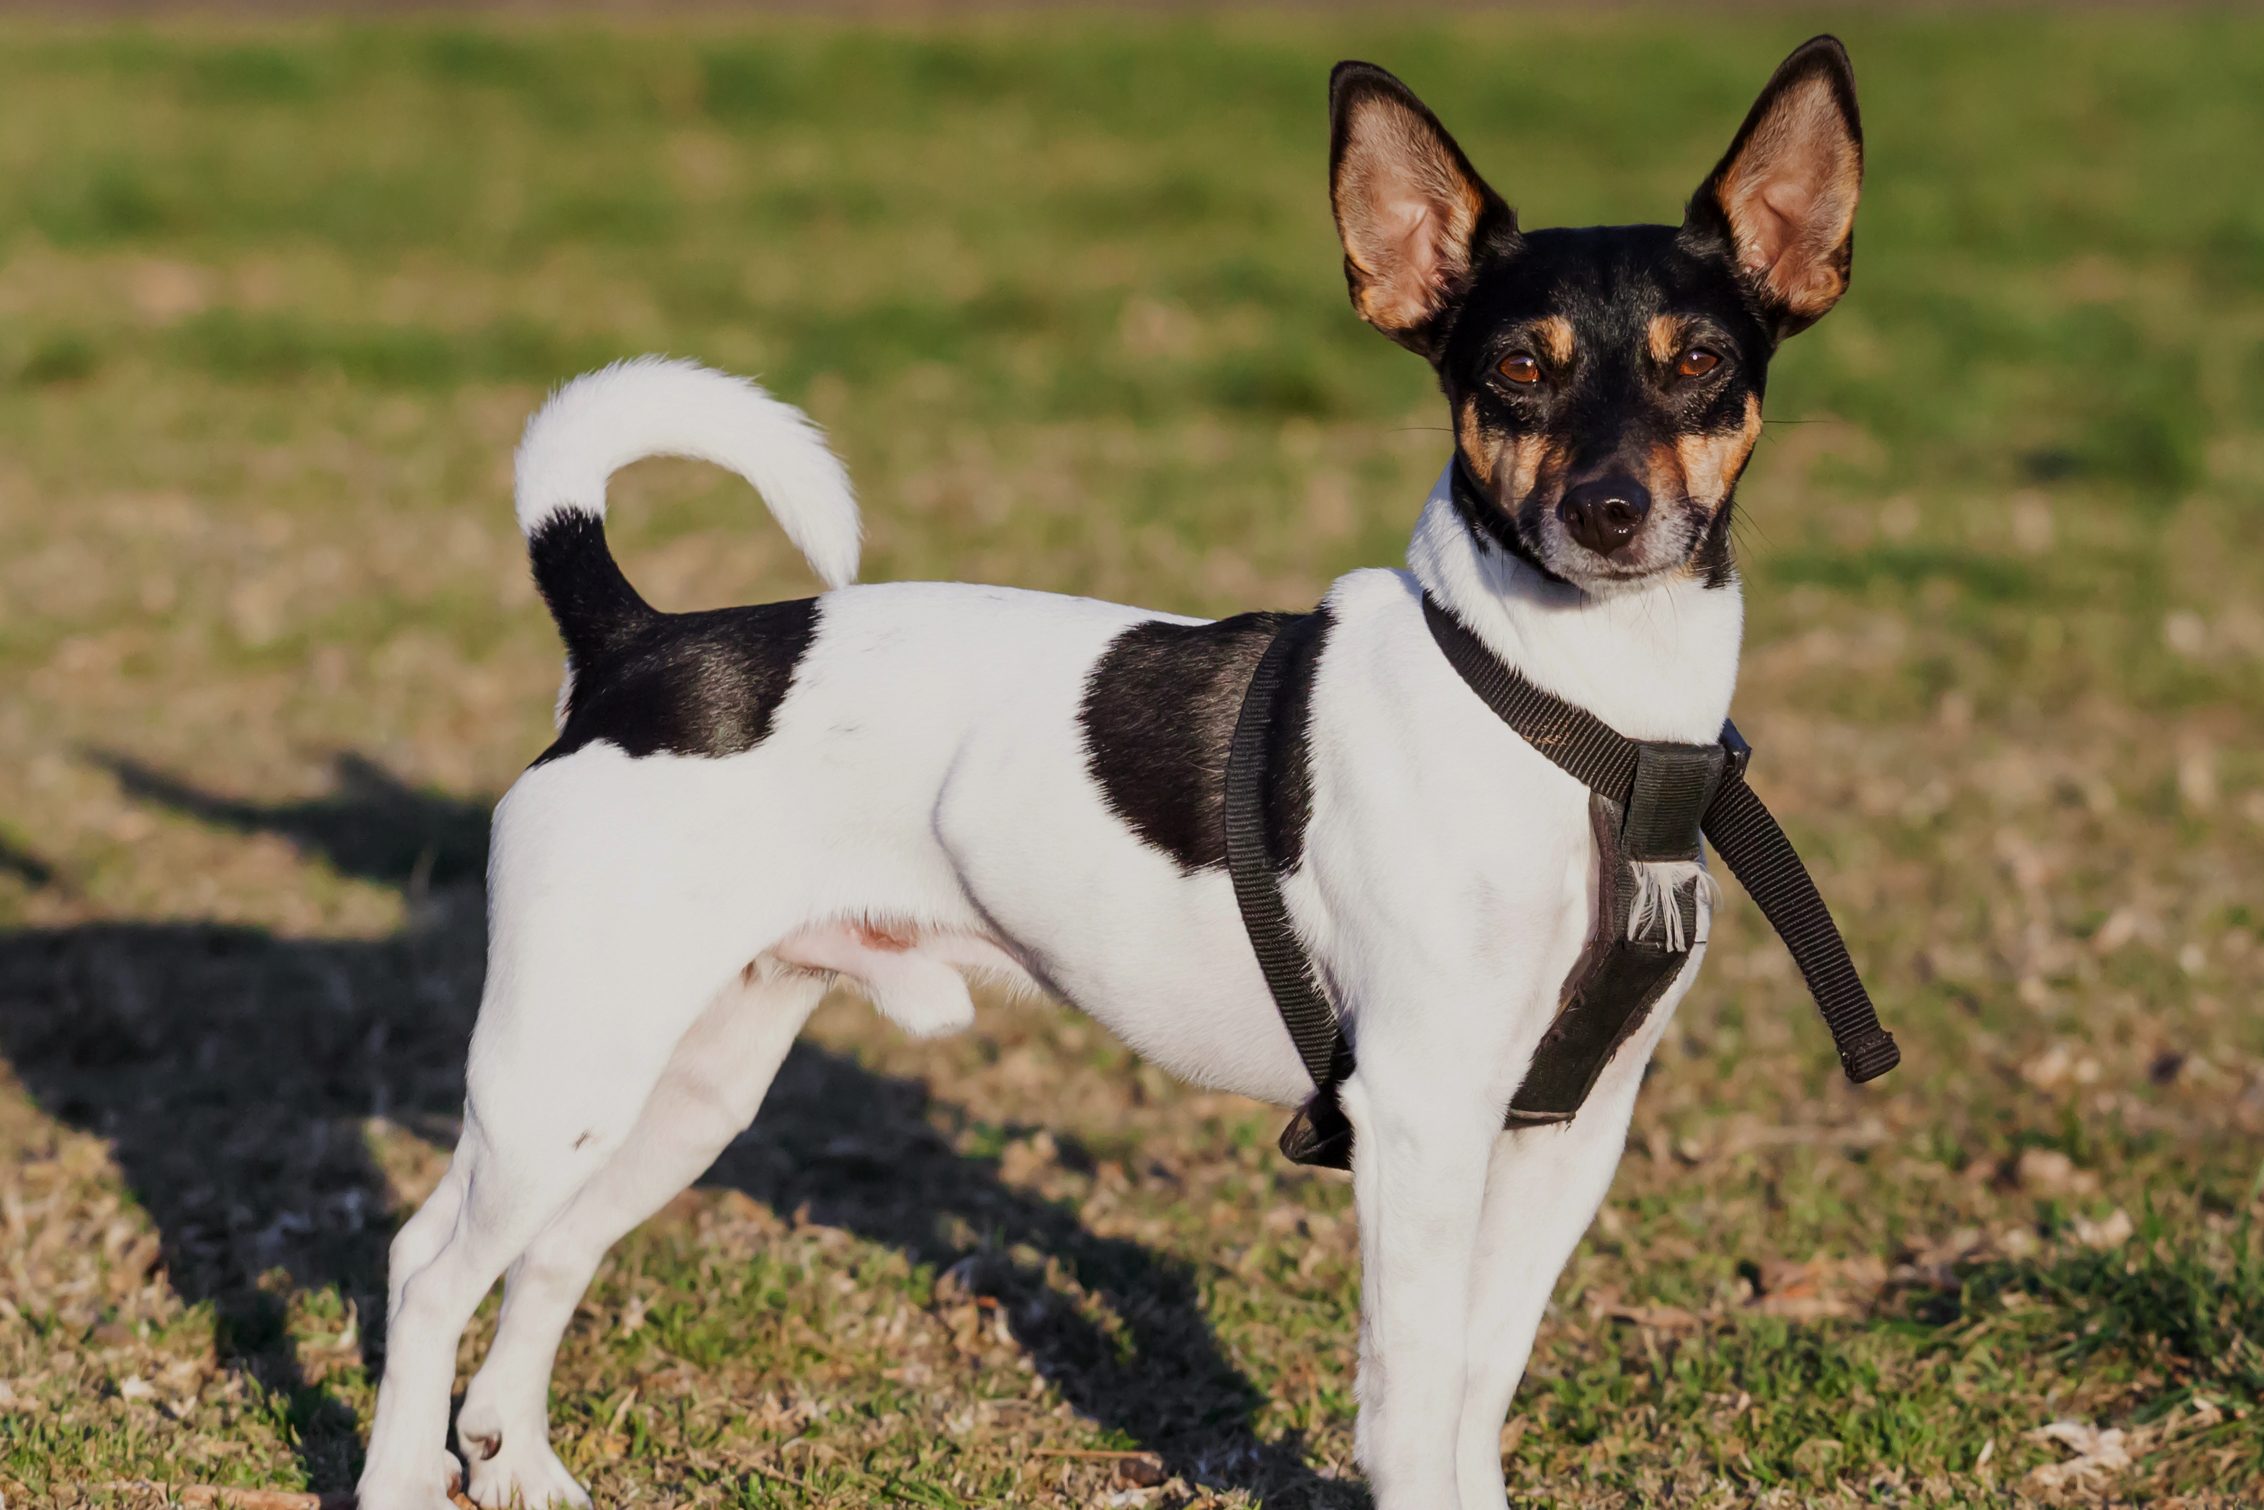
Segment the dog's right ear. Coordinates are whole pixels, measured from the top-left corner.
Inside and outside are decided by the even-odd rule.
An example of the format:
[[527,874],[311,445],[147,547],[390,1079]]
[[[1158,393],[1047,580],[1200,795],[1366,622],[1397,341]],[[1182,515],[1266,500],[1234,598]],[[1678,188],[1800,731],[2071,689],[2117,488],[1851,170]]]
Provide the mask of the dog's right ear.
[[1863,143],[1851,64],[1840,41],[1826,34],[1801,45],[1780,65],[1752,108],[1728,152],[1691,201],[1683,232],[1686,243],[1724,246],[1776,339],[1781,340],[1811,324],[1831,308],[1849,286],[1854,222],[1863,171]]
[[1349,61],[1338,64],[1331,78],[1331,192],[1352,303],[1363,319],[1399,343],[1428,357],[1435,354],[1442,316],[1469,286],[1481,240],[1515,236],[1514,214],[1480,177],[1429,109],[1393,75],[1372,65]]

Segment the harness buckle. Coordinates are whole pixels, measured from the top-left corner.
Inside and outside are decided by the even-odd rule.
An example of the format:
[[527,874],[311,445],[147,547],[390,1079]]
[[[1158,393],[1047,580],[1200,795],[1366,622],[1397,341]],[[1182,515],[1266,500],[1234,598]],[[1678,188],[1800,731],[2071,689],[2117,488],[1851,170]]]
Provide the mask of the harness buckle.
[[1741,781],[1745,778],[1753,752],[1751,746],[1742,736],[1732,720],[1724,719],[1719,745],[1727,752],[1727,771]]
[[1280,1151],[1292,1162],[1306,1166],[1349,1170],[1354,1132],[1339,1103],[1336,1084],[1320,1089],[1294,1116],[1279,1138]]
[[1634,863],[1696,861],[1701,858],[1701,823],[1720,783],[1730,755],[1725,744],[1706,745],[1642,742],[1636,744],[1636,768],[1620,827],[1627,860]]

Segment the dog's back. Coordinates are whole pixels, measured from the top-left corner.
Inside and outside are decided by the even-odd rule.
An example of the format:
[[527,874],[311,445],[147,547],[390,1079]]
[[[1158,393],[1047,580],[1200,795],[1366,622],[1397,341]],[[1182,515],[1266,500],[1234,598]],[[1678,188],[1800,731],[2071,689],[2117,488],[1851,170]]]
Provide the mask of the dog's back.
[[[569,652],[557,737],[505,800],[496,831],[496,953],[528,952],[527,971],[586,948],[618,956],[625,918],[644,916],[631,933],[711,972],[795,970],[853,981],[911,1032],[954,1031],[972,1020],[967,973],[1049,990],[1085,1007],[1171,1068],[1211,1083],[1293,1099],[1300,1081],[1241,933],[1226,877],[1218,790],[1239,689],[1263,644],[1267,615],[1216,625],[1088,599],[949,582],[853,585],[858,522],[845,475],[801,414],[740,379],[686,364],[642,361],[569,383],[531,422],[519,455],[519,512],[536,578]],[[604,487],[610,472],[652,453],[705,457],[748,477],[833,591],[807,599],[688,614],[655,609],[629,583],[606,545]],[[557,1011],[554,999],[492,996],[485,1017]],[[511,875],[547,877],[539,907],[512,906]],[[649,835],[660,835],[667,862],[627,863]],[[1097,910],[1113,921],[1105,930],[1079,926]]]

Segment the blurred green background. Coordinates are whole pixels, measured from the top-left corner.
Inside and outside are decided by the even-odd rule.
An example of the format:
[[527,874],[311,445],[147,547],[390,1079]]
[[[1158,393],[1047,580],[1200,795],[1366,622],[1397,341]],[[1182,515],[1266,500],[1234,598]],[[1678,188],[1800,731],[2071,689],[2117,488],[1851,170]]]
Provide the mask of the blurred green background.
[[[1738,504],[1751,633],[1737,716],[1761,750],[1755,778],[1810,854],[1908,1060],[1867,1093],[1842,1086],[1788,963],[1740,905],[1655,1069],[1611,1206],[1566,1276],[1504,1449],[1516,1491],[1540,1504],[2077,1501],[2264,1493],[2264,1262],[2251,1243],[2264,1161],[2264,397],[2264,21],[2172,8],[1907,12],[1031,13],[938,16],[0,22],[0,1050],[14,1074],[0,1100],[0,1484],[16,1503],[160,1501],[151,1484],[349,1485],[368,1408],[386,1227],[439,1173],[478,978],[482,810],[545,741],[559,655],[509,518],[509,447],[547,386],[613,357],[663,350],[758,374],[827,425],[867,501],[869,579],[959,576],[1212,612],[1307,605],[1344,569],[1393,561],[1449,442],[1428,374],[1348,311],[1325,194],[1327,67],[1361,55],[1407,78],[1530,224],[1673,219],[1783,52],[1829,27],[1854,53],[1870,152],[1852,295],[1774,366],[1768,430]],[[1345,1190],[1272,1157],[1273,1112],[1173,1087],[1053,1008],[999,1005],[976,1039],[912,1047],[841,1005],[718,1177],[624,1247],[567,1343],[556,1397],[562,1455],[615,1499],[740,1504],[1362,1504],[1349,1451],[1354,1255]],[[615,545],[648,597],[678,608],[801,593],[802,566],[746,491],[696,467],[654,463],[616,487]]]

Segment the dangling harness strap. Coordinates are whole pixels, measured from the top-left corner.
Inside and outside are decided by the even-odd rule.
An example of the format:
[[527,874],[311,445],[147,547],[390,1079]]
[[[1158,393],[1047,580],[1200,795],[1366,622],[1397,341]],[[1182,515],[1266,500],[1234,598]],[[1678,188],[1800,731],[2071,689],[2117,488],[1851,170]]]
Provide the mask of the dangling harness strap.
[[[1523,739],[1594,793],[1606,863],[1696,859],[1697,831],[1710,841],[1789,949],[1832,1034],[1848,1079],[1860,1083],[1883,1075],[1899,1063],[1899,1049],[1879,1021],[1830,913],[1783,831],[1744,779],[1751,750],[1728,722],[1718,745],[1692,746],[1629,740],[1592,714],[1541,689],[1500,659],[1428,593],[1423,608],[1435,643],[1471,690]],[[1290,621],[1266,650],[1246,691],[1230,750],[1225,795],[1228,862],[1239,906],[1263,974],[1317,1092],[1281,1136],[1282,1151],[1295,1162],[1348,1167],[1352,1132],[1338,1104],[1337,1087],[1354,1066],[1351,1050],[1290,921],[1265,833],[1266,758],[1283,677],[1313,623],[1309,615]],[[1679,950],[1621,936],[1618,945],[1577,967],[1565,1004],[1508,1112],[1508,1124],[1565,1119],[1575,1113],[1601,1068],[1679,970]],[[1628,904],[1613,883],[1605,892],[1615,899],[1607,925],[1618,926]],[[1691,902],[1670,900],[1689,922]],[[1611,1015],[1592,1017],[1599,1001]]]
[[[1720,742],[1728,758],[1701,820],[1701,830],[1786,944],[1833,1036],[1845,1073],[1856,1084],[1880,1077],[1900,1063],[1899,1049],[1879,1019],[1825,903],[1783,830],[1745,780],[1752,749],[1727,721]],[[1624,804],[1634,796],[1647,745],[1622,736],[1592,714],[1545,692],[1498,658],[1446,608],[1426,593],[1423,608],[1434,639],[1468,686],[1535,749],[1594,792]]]

